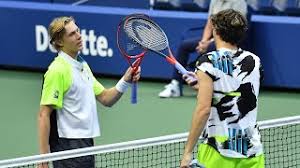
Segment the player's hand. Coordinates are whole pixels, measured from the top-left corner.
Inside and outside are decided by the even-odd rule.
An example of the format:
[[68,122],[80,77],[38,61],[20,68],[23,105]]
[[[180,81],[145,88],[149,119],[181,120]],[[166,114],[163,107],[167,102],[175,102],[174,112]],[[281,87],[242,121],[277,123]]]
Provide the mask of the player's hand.
[[207,41],[201,41],[199,42],[197,48],[196,46],[196,51],[201,54],[202,54],[206,52],[207,52],[208,46],[210,45],[211,41],[209,40]]
[[184,154],[181,161],[180,166],[180,168],[190,168],[190,164],[192,159],[192,153],[184,153]]
[[195,81],[192,79],[197,79],[197,76],[194,72],[188,71],[188,73],[183,75],[182,77],[186,82],[186,83],[194,89],[197,90],[198,88],[198,82],[196,81],[197,82],[195,85]]
[[140,66],[138,67],[135,69],[134,69],[131,67],[128,68],[124,75],[124,77],[123,75],[125,81],[130,83],[133,82],[137,82],[140,78],[141,71],[141,67]]

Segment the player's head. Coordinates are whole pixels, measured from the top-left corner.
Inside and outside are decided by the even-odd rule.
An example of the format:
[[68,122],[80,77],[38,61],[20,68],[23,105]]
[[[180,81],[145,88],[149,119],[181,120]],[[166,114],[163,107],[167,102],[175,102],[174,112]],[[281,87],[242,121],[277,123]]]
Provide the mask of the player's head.
[[243,39],[245,36],[247,29],[247,21],[245,17],[239,12],[232,9],[227,9],[229,10],[224,10],[219,12],[216,14],[211,16],[211,19],[213,27],[213,34],[219,36],[222,40],[226,42],[234,45],[238,45]]
[[50,43],[54,46],[56,50],[60,51],[60,50],[73,52],[77,52],[82,49],[82,42],[81,37],[78,26],[75,23],[75,21],[73,17],[68,17],[62,16],[64,17],[58,17],[53,19],[53,20],[50,24],[48,30],[49,36],[50,34]]

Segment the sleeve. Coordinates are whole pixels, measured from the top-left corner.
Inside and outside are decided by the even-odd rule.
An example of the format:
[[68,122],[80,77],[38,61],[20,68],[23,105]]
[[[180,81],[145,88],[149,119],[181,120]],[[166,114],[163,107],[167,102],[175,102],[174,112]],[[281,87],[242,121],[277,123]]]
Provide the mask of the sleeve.
[[207,54],[205,55],[203,55],[199,57],[196,63],[196,70],[194,71],[198,71],[199,70],[205,73],[211,77],[212,79],[214,75],[215,77],[215,72],[214,67],[211,61],[211,55]]
[[103,85],[99,82],[98,82],[96,78],[94,76],[94,80],[93,89],[96,96],[102,93],[104,90],[105,89]]
[[44,76],[44,77],[41,100],[40,105],[51,105],[55,107],[53,108],[62,108],[63,103],[64,85],[64,78],[63,73],[59,72],[60,71],[51,70],[49,69]]

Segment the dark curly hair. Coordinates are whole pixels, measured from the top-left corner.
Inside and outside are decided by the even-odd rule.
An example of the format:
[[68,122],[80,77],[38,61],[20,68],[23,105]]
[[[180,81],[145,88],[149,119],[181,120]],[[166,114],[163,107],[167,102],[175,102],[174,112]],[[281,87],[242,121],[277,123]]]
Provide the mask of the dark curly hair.
[[224,10],[219,12],[216,14],[211,16],[211,18],[212,24],[216,32],[221,38],[224,41],[234,45],[239,45],[245,37],[247,29],[247,21],[245,17],[239,12],[232,9],[227,9],[229,10]]

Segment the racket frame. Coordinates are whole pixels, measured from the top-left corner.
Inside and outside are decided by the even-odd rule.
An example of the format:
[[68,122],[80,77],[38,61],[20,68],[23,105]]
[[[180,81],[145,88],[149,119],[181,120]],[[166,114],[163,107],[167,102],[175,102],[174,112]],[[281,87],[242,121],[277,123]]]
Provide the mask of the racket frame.
[[[132,74],[135,74],[138,69],[139,65],[140,67],[141,62],[147,51],[147,48],[145,48],[139,44],[137,43],[143,50],[140,54],[134,55],[130,55],[126,53],[126,52],[120,44],[120,38],[121,29],[124,29],[124,24],[130,16],[129,16],[125,18],[119,23],[117,33],[117,45],[119,49],[119,50],[132,69],[133,69]],[[137,91],[138,85],[137,87],[137,82],[133,81],[131,87],[131,103],[133,104],[137,104]],[[136,43],[136,41],[134,41],[128,36],[126,37],[128,37],[134,42]],[[133,61],[130,60],[135,60]]]
[[[169,55],[167,55],[160,51],[163,51],[161,50],[159,51],[153,49],[137,41],[132,37],[128,34],[127,34],[129,38],[133,41],[137,43],[142,47],[147,49],[165,58],[169,63],[174,65],[177,70],[183,75],[188,74],[188,72],[176,59],[172,53],[169,43],[167,35],[165,33],[162,28],[147,15],[143,14],[132,14],[127,17],[127,21],[129,21],[131,19],[142,19],[147,22],[149,22],[159,29],[160,31],[163,35],[165,39],[166,43],[166,48],[162,50],[166,50],[168,50]],[[192,76],[188,75],[187,79],[188,78],[191,81],[193,81],[189,84],[192,86],[196,84],[197,84],[198,80]]]

